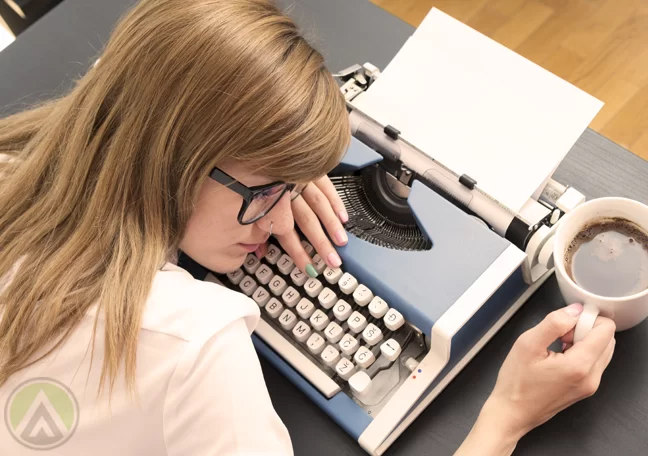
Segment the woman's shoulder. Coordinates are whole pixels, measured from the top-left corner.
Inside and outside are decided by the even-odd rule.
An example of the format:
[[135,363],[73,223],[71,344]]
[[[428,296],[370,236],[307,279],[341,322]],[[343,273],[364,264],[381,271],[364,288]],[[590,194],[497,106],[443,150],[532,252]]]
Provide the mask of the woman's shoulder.
[[204,341],[233,322],[243,318],[250,334],[256,328],[260,315],[259,307],[251,298],[215,282],[207,280],[203,281],[195,279],[185,270],[168,262],[155,276],[142,318],[142,330],[157,331],[189,341]]

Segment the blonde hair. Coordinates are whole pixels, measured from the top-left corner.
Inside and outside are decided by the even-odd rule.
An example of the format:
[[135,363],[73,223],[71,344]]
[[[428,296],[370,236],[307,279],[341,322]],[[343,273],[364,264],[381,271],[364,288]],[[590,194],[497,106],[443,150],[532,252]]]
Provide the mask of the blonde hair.
[[68,336],[95,302],[105,319],[105,351],[99,390],[108,380],[111,391],[122,362],[129,389],[133,389],[137,340],[143,307],[155,273],[178,247],[200,186],[213,167],[226,160],[249,163],[269,177],[291,182],[307,182],[328,172],[340,161],[350,137],[344,100],[322,57],[300,34],[295,23],[268,0],[143,0],[120,21],[99,60],[67,95],[30,110],[0,120],[0,154],[8,154],[14,159],[0,168],[0,278],[19,264],[11,282],[0,294],[0,385],[21,369],[51,354]]

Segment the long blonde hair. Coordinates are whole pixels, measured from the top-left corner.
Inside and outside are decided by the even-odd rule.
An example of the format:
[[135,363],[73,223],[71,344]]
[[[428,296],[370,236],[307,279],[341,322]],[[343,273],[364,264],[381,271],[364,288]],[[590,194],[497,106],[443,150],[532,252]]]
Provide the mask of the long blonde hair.
[[143,0],[120,21],[98,61],[67,95],[0,121],[0,152],[14,159],[0,168],[0,279],[14,269],[13,279],[0,295],[0,386],[15,372],[51,354],[70,334],[90,307],[97,303],[105,319],[105,351],[99,390],[108,380],[111,391],[122,362],[129,389],[133,389],[137,341],[143,307],[155,273],[177,249],[199,189],[212,168],[226,159],[250,163],[269,177],[291,182],[307,182],[330,171],[341,159],[350,137],[344,100],[321,55],[303,37],[292,20],[267,0]]

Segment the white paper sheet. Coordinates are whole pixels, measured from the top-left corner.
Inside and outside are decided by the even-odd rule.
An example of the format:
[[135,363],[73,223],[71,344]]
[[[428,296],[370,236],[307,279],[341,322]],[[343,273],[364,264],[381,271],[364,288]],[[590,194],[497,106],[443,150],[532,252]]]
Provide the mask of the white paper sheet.
[[477,186],[516,213],[551,174],[601,108],[603,103],[574,86],[437,9],[433,9],[369,90],[355,98],[353,104],[381,124],[395,126],[406,140],[460,175],[466,174],[477,181]]

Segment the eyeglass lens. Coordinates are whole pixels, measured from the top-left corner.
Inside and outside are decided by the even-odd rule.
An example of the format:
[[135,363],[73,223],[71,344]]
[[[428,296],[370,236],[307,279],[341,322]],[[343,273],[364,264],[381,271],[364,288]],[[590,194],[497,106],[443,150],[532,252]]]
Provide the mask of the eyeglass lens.
[[[272,209],[277,202],[284,194],[289,184],[282,184],[267,189],[255,196],[247,208],[243,216],[243,223],[247,223],[263,216]],[[298,184],[292,188],[290,198],[293,199],[300,195],[307,184]]]

